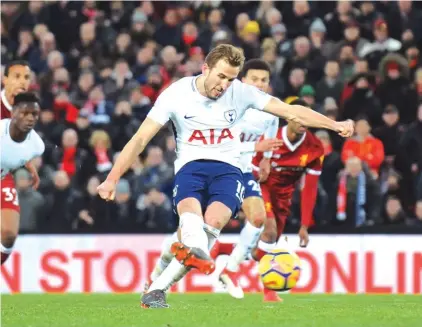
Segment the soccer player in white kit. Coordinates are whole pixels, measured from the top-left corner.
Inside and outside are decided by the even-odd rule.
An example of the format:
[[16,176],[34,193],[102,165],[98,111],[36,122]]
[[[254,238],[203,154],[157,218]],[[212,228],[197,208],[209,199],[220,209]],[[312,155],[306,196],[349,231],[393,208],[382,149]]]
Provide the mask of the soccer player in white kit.
[[171,119],[175,129],[177,149],[177,158],[175,162],[175,184],[173,192],[175,206],[180,219],[180,241],[172,245],[172,252],[175,257],[164,271],[150,287],[148,293],[144,294],[141,300],[142,307],[159,308],[168,307],[165,296],[165,291],[177,276],[184,275],[191,268],[196,268],[207,274],[214,272],[215,265],[209,254],[209,250],[230,218],[236,214],[242,204],[244,193],[243,177],[240,168],[240,131],[236,126],[248,108],[266,111],[276,116],[299,122],[305,126],[331,129],[348,138],[353,134],[354,126],[352,121],[336,122],[320,114],[302,106],[291,106],[251,86],[236,80],[244,62],[243,51],[231,45],[223,44],[211,50],[207,56],[200,76],[183,78],[169,86],[160,96],[137,132],[122,150],[106,180],[98,187],[99,195],[106,200],[113,200],[117,183],[156,133]]
[[[240,234],[239,242],[233,250],[228,259],[227,265],[219,276],[219,280],[223,283],[229,293],[234,297],[239,298],[243,297],[243,292],[242,288],[235,284],[236,278],[233,277],[237,273],[240,263],[245,260],[250,251],[256,244],[259,238],[266,216],[265,206],[259,184],[252,173],[252,159],[256,148],[264,141],[258,142],[263,134],[266,140],[279,140],[274,146],[281,146],[283,141],[276,139],[279,123],[279,118],[268,113],[257,110],[247,110],[239,124],[241,131],[241,167],[244,177],[245,195],[242,209],[246,217],[246,222]],[[252,59],[245,63],[242,73],[242,82],[256,87],[263,92],[268,92],[270,84],[270,77],[271,71],[269,66],[265,61],[258,59]],[[269,173],[270,159],[273,152],[265,152],[263,161],[260,166],[266,166],[266,169]]]
[[[19,228],[19,214],[20,210],[18,198],[12,173],[17,169],[24,166],[30,161],[36,157],[42,155],[45,149],[45,145],[41,138],[33,129],[38,120],[40,109],[37,98],[34,94],[25,92],[17,94],[14,99],[14,103],[11,115],[11,119],[2,119],[0,123],[1,147],[1,218],[2,223],[1,264],[5,262],[13,250],[13,244],[6,246],[2,243],[8,238],[8,234],[16,235]],[[8,225],[8,229],[3,228]]]
[[[240,241],[236,249],[230,257],[228,269],[224,271],[220,278],[227,288],[229,292],[235,296],[243,293],[242,289],[233,284],[230,279],[227,280],[226,275],[231,273],[229,269],[235,270],[242,260],[243,261],[250,249],[255,246],[266,218],[266,213],[259,184],[255,179],[252,173],[252,159],[255,152],[263,152],[268,160],[265,160],[269,171],[269,167],[272,150],[282,145],[282,141],[276,138],[279,119],[273,115],[259,110],[247,110],[243,117],[239,123],[241,144],[239,149],[241,153],[240,162],[240,167],[243,174],[243,182],[245,189],[244,200],[242,205],[242,209],[246,215],[247,221],[241,233]],[[241,81],[247,84],[252,85],[264,92],[268,92],[271,70],[269,65],[264,61],[260,59],[253,59],[246,62],[241,73]],[[177,232],[164,240],[160,257],[157,261],[149,280],[145,286],[147,291],[149,286],[162,272],[168,265],[173,257],[171,250],[171,244],[178,241]],[[265,139],[258,142],[259,138],[265,134]]]

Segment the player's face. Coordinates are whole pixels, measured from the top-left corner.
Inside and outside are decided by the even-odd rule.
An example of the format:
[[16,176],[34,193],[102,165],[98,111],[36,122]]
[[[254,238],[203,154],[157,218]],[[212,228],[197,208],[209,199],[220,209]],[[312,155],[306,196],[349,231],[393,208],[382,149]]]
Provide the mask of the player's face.
[[268,71],[264,70],[253,69],[249,69],[245,77],[242,78],[242,82],[256,87],[260,90],[266,93],[267,93],[269,88],[270,82],[270,75]]
[[32,129],[33,129],[39,118],[40,110],[38,103],[23,103],[13,109],[13,114],[12,118],[16,121],[16,125],[21,132],[28,133]]
[[30,83],[31,76],[31,72],[28,66],[19,65],[15,65],[10,67],[8,74],[8,76],[5,76],[3,81],[5,88],[9,94],[15,96],[20,93],[28,91]]
[[209,68],[208,65],[204,64],[203,69],[203,74],[205,77],[204,86],[207,97],[212,99],[216,99],[220,97],[227,89],[238,75],[241,68],[232,66],[224,60],[219,60],[213,68]]
[[289,122],[288,124],[292,132],[298,135],[301,135],[305,133],[306,131],[306,127],[296,122]]

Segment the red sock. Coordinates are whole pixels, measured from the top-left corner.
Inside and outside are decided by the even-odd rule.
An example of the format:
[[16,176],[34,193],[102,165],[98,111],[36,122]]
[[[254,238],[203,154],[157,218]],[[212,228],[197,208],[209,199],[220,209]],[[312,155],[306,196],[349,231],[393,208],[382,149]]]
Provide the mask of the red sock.
[[219,246],[219,255],[230,255],[232,252],[235,246],[235,244],[231,243],[220,243]]
[[211,248],[210,253],[211,258],[214,260],[219,256],[219,250],[220,244],[218,240],[217,239],[213,247]]
[[2,266],[5,261],[6,263],[6,261],[10,255],[10,253],[5,253],[1,252],[1,264]]
[[266,254],[267,254],[267,252],[259,248],[256,248],[255,255],[254,253],[254,258],[257,262],[258,261]]
[[274,292],[273,290],[268,289],[264,287],[263,290],[264,295]]

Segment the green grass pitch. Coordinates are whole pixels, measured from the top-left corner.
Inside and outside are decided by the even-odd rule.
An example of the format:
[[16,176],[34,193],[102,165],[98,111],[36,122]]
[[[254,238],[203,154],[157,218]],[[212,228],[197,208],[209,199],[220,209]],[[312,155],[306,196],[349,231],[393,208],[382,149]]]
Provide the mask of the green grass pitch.
[[139,304],[139,295],[89,294],[65,294],[61,295],[1,295],[1,326],[6,327],[45,327],[49,326],[118,327],[140,326],[151,327],[237,327],[277,327],[281,326],[298,327],[404,327],[422,327],[422,296],[390,295],[284,295],[285,302],[278,304],[263,303],[260,294],[249,294],[242,300],[236,300],[225,294],[169,294],[168,301],[172,308],[166,309],[140,309]]

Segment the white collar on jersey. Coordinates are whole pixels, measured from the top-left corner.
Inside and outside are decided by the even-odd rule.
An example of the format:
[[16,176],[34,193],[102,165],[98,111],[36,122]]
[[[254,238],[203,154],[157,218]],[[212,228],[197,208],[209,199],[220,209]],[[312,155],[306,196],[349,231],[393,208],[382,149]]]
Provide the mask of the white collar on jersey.
[[199,93],[199,92],[196,85],[196,81],[202,74],[201,73],[200,75],[193,77],[191,86],[193,91],[194,92]]
[[294,152],[303,142],[304,141],[306,136],[306,131],[299,140],[294,144],[291,143],[287,136],[287,125],[286,125],[282,127],[282,138],[288,149],[292,152]]
[[12,107],[6,98],[5,94],[5,90],[1,91],[1,100],[5,106],[9,111],[12,111]]
[[197,79],[201,76],[203,75],[201,73],[200,75],[194,76],[191,83],[192,90],[200,99],[208,101],[215,101],[201,94],[198,89],[196,83]]

